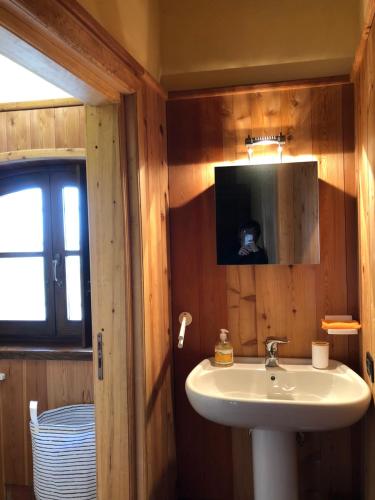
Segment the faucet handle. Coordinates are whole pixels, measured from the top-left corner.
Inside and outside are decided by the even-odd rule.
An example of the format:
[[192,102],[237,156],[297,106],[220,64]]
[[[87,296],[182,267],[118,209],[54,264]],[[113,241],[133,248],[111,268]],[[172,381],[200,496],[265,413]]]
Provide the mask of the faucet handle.
[[286,344],[290,342],[287,338],[283,339],[282,338],[278,338],[268,337],[265,342],[264,341],[266,347],[266,351],[273,354],[276,352],[278,343],[279,344]]

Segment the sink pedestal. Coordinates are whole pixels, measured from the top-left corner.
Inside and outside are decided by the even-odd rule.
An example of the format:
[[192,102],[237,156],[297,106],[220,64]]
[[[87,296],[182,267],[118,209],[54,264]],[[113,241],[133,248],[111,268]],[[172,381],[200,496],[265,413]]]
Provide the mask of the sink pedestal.
[[254,429],[251,434],[252,438],[253,473],[254,479],[254,496],[255,500],[298,500],[298,484],[297,467],[296,444],[296,436],[294,432],[260,429]]

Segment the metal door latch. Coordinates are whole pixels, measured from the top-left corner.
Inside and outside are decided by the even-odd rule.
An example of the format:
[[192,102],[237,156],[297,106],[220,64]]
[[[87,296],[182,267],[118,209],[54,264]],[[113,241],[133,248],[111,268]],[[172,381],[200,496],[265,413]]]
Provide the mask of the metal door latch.
[[98,333],[97,338],[97,350],[98,370],[98,378],[99,380],[103,380],[103,346],[102,333]]

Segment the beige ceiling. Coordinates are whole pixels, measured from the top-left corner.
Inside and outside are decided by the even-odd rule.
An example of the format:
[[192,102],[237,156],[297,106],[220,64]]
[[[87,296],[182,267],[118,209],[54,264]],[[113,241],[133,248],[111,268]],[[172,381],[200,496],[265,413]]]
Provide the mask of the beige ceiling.
[[78,0],[157,80],[161,76],[161,81],[167,89],[200,88],[337,75],[349,73],[359,37],[359,28],[367,0],[155,0]]
[[265,82],[343,74],[347,74],[350,70],[358,38],[359,22],[358,0],[191,0],[184,2],[172,0],[161,0],[162,83],[168,88],[178,89]]

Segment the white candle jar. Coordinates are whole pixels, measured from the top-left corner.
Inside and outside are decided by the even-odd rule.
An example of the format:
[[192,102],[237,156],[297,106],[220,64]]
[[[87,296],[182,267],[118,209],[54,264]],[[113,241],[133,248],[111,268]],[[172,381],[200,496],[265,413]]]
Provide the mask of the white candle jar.
[[329,342],[323,341],[312,341],[312,367],[319,369],[327,369],[329,362]]

